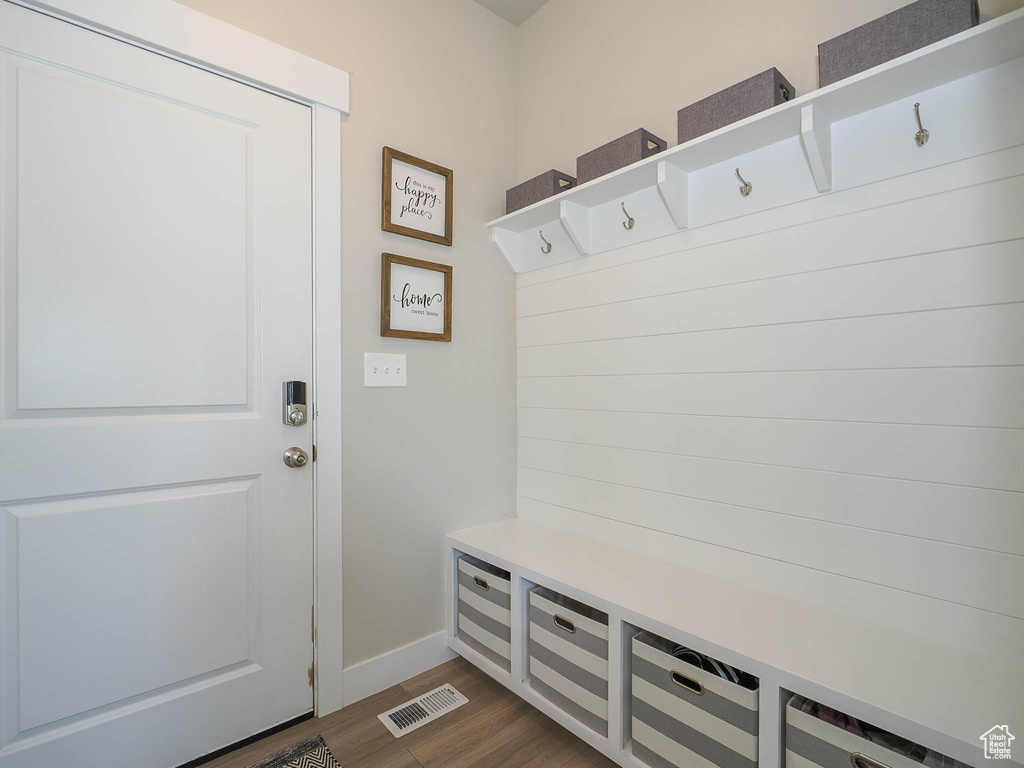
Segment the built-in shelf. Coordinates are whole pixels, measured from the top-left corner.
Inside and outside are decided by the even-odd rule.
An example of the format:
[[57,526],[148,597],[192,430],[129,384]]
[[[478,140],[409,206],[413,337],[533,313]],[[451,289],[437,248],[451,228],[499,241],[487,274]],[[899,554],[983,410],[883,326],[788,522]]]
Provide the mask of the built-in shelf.
[[[833,127],[836,123],[1024,57],[1024,8],[964,32],[681,145],[488,223],[494,246],[515,273],[524,272],[664,236],[691,227],[692,177],[696,172],[791,139],[800,141],[806,163],[792,172],[807,175],[818,193],[833,191]],[[740,201],[738,193],[721,214],[722,219],[744,214],[743,202],[756,199],[760,186],[753,178],[755,195]],[[617,225],[622,219],[622,201],[639,224],[629,231]],[[618,230],[598,225],[613,218]],[[553,246],[546,254],[539,233]],[[641,194],[656,189],[656,194]]]
[[[943,643],[941,626],[928,637],[734,582],[515,517],[447,536],[447,632],[449,646],[624,767],[639,765],[629,752],[628,712],[623,689],[629,637],[638,629],[645,629],[697,649],[760,677],[760,768],[779,768],[784,700],[789,691],[802,694],[974,766],[982,762],[978,737],[994,724],[1024,722],[1024,668],[1019,659],[996,659]],[[610,733],[605,740],[536,694],[529,686],[524,610],[531,585],[546,586],[610,614]],[[491,664],[457,637],[456,576],[458,556],[464,552],[511,572],[512,614],[512,673]]]

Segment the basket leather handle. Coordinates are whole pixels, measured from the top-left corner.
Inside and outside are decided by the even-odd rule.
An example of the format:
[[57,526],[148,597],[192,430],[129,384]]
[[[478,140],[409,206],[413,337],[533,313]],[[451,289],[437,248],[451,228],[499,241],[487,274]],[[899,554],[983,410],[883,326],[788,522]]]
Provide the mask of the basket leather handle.
[[850,761],[853,768],[890,768],[890,766],[867,756],[862,753],[858,752],[851,754]]
[[574,622],[560,615],[554,615],[553,620],[554,624],[561,629],[572,634],[576,632],[576,626]]
[[488,591],[490,587],[487,581],[475,575],[473,578],[474,583],[484,591]]
[[[679,686],[684,688],[697,695],[703,695],[704,691],[704,687],[701,682],[677,670],[672,670],[670,674],[672,682]],[[855,766],[855,768],[866,768],[859,766]]]

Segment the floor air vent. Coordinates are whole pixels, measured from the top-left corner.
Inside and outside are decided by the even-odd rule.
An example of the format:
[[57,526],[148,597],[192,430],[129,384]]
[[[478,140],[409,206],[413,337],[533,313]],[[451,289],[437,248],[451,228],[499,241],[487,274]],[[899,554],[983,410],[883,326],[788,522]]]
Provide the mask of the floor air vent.
[[396,738],[404,735],[442,716],[468,702],[467,698],[454,689],[450,684],[446,684],[425,695],[377,716]]

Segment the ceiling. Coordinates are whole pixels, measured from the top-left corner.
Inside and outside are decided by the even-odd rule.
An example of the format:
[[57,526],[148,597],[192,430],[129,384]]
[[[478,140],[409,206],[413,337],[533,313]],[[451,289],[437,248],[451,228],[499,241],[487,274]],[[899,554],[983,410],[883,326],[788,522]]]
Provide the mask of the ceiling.
[[545,4],[549,0],[474,0],[480,5],[515,25],[519,26]]

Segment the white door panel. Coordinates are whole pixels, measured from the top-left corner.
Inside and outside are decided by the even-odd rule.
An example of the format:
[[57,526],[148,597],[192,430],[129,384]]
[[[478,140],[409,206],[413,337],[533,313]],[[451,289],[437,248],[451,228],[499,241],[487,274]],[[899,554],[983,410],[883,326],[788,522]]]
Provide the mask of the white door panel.
[[174,766],[312,709],[310,613],[312,602],[312,467],[288,469],[281,455],[292,444],[311,451],[311,428],[281,424],[281,381],[312,378],[311,205],[311,116],[309,108],[0,1],[0,647],[0,766]]
[[[101,85],[85,77],[37,71],[18,61],[12,68],[6,106],[17,117],[17,166],[8,169],[17,193],[17,278],[8,290],[17,307],[16,401],[18,410],[37,409],[234,405],[246,405],[248,316],[245,274],[253,266],[247,219],[253,128],[178,107],[142,94]],[[96,185],[67,184],[66,179],[96,179]],[[53,227],[53,211],[62,211],[62,226]],[[118,227],[109,226],[114,211]]]
[[[250,659],[249,608],[257,605],[249,596],[248,532],[255,481],[247,480],[171,489],[29,503],[7,508],[17,518],[20,565],[18,569],[19,635],[25,639],[19,658],[19,729],[27,730]],[[81,628],[78,633],[52,632],[54,614],[67,626]],[[77,654],[87,645],[90,663],[84,664]]]

